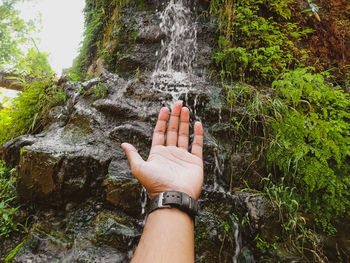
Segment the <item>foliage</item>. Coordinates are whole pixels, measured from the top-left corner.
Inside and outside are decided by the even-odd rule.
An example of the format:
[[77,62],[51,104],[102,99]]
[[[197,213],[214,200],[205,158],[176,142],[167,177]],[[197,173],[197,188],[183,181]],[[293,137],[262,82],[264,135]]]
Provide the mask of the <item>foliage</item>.
[[133,22],[128,25],[124,24],[122,20],[123,11],[123,7],[131,3],[137,10],[144,8],[144,1],[140,0],[135,1],[125,0],[106,0],[102,1],[92,0],[87,0],[86,5],[84,10],[85,14],[85,26],[84,39],[81,45],[80,52],[68,74],[71,80],[75,81],[82,80],[86,80],[90,65],[99,58],[103,61],[104,66],[110,71],[116,71],[116,67],[117,61],[125,55],[130,53],[134,46],[135,41],[138,36],[138,31],[133,29]]
[[33,22],[26,23],[24,20],[19,17],[19,12],[15,8],[15,4],[19,2],[19,0],[3,0],[0,4],[0,44],[0,70],[5,70],[12,67],[17,64],[19,58],[23,57],[23,51],[21,50],[21,46],[29,41],[29,33],[34,30]]
[[1,41],[0,50],[0,70],[24,75],[37,77],[50,75],[54,73],[48,62],[48,54],[39,51],[34,40],[30,37],[30,33],[36,31],[34,21],[26,22],[19,17],[19,11],[15,10],[15,6],[20,0],[4,0],[0,5],[0,43]]
[[13,231],[17,231],[17,225],[14,221],[14,215],[18,208],[19,207],[12,207],[11,202],[15,197],[16,193],[14,184],[15,184],[14,178],[10,174],[10,169],[6,167],[4,163],[0,160],[0,237],[4,236],[7,237]]
[[[296,250],[302,256],[304,257],[305,251],[312,251],[313,254],[319,258],[323,258],[323,251],[318,245],[320,238],[314,230],[307,227],[305,218],[300,213],[298,198],[295,187],[292,188],[284,185],[284,178],[282,178],[280,182],[275,182],[271,179],[271,175],[263,179],[265,182],[264,190],[265,194],[270,200],[274,206],[279,212],[279,220],[281,224],[283,232],[283,236],[274,237],[275,240],[274,245],[288,241],[290,246],[292,246],[291,250]],[[258,236],[256,239],[258,248],[264,253],[266,253],[260,248],[264,248],[265,240],[264,243]],[[313,248],[311,250],[307,248],[309,247]]]
[[99,82],[99,83],[93,86],[92,88],[94,92],[94,97],[97,98],[103,98],[107,95],[108,91],[109,88],[107,83]]
[[259,249],[261,253],[266,254],[264,253],[270,252],[271,254],[271,250],[275,250],[277,249],[276,242],[269,242],[264,240],[257,234],[254,239],[255,242],[256,240],[256,247]]
[[44,78],[43,80],[26,83],[24,79],[19,80],[24,88],[24,90],[19,97],[13,99],[13,108],[4,108],[0,113],[0,145],[11,139],[26,133],[35,132],[39,131],[42,127],[40,121],[49,108],[65,100],[65,92],[60,88],[56,86],[51,78]]
[[291,71],[282,75],[273,84],[277,96],[285,106],[280,108],[281,118],[271,119],[271,133],[273,138],[268,147],[266,154],[267,163],[276,176],[284,176],[287,184],[296,187],[299,201],[304,211],[312,213],[316,218],[317,222],[321,224],[324,230],[335,232],[330,224],[346,214],[350,214],[350,195],[349,191],[350,183],[349,175],[350,171],[350,122],[350,104],[349,95],[337,88],[327,85],[322,75],[310,73],[307,68]]
[[69,73],[70,78],[73,80],[83,80],[86,76],[86,72],[96,53],[101,40],[103,36],[103,18],[104,16],[102,8],[95,8],[96,1],[87,1],[86,6],[84,10],[85,14],[85,24],[84,39],[82,43],[78,57],[74,60],[73,66]]
[[7,255],[5,259],[5,263],[6,263],[10,262],[17,253],[22,246],[23,246],[24,242],[24,241],[22,242],[18,245]]
[[35,48],[29,48],[25,57],[21,58],[18,59],[18,64],[16,67],[16,71],[23,75],[25,75],[35,77],[49,76],[54,74],[54,72],[50,65],[48,61],[48,54],[43,52],[40,52],[38,48],[35,45]]
[[[349,140],[350,126],[350,104],[349,95],[337,88],[325,83],[325,77],[321,74],[314,74],[307,68],[300,68],[283,74],[273,83],[273,90],[259,90],[251,86],[242,84],[226,85],[227,97],[228,102],[232,105],[240,106],[241,110],[231,118],[235,128],[241,137],[255,142],[251,148],[259,153],[258,160],[263,156],[268,169],[276,182],[284,178],[283,184],[290,189],[295,189],[293,197],[298,205],[298,210],[312,214],[322,229],[331,233],[335,231],[332,225],[343,216],[350,213],[350,195],[348,191],[350,184]],[[289,218],[293,218],[290,211],[283,211]],[[278,206],[286,206],[285,203]]]
[[[293,64],[299,63],[297,57],[302,58],[305,52],[297,49],[294,43],[299,41],[301,37],[311,32],[310,30],[301,31],[296,24],[285,22],[276,22],[275,15],[281,19],[289,19],[292,14],[288,6],[291,0],[278,1],[276,0],[260,0],[256,1],[244,0],[240,1],[226,0],[222,1],[216,0],[211,0],[211,13],[218,15],[220,26],[219,51],[214,54],[214,59],[217,65],[220,66],[220,75],[225,79],[236,79],[250,83],[258,84],[269,83],[278,75]],[[264,13],[261,10],[269,10]]]

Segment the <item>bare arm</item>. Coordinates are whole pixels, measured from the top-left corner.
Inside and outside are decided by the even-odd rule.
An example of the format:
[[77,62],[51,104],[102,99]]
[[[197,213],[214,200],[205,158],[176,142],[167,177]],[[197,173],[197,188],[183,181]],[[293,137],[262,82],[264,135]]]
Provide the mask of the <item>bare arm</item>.
[[[198,199],[202,188],[203,180],[203,163],[202,158],[203,136],[203,129],[201,123],[195,123],[194,132],[194,140],[192,144],[192,151],[188,153],[189,137],[189,110],[179,102],[174,105],[169,121],[168,122],[169,109],[165,108],[161,109],[154,132],[151,151],[147,162],[144,161],[132,145],[124,143],[122,146],[126,153],[132,169],[133,174],[147,190],[151,199],[160,193],[166,191],[174,190],[186,193],[195,199]],[[139,244],[137,248],[132,262],[150,262],[154,263],[163,262],[194,262],[194,226],[193,219],[185,213],[175,208],[163,208],[153,212],[148,216],[144,230]]]

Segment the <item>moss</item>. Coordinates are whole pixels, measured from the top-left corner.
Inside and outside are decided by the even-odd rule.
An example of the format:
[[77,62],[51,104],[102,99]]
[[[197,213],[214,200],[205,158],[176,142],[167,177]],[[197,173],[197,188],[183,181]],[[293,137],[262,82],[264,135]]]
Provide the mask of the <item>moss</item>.
[[107,212],[103,212],[96,217],[95,224],[94,242],[100,245],[108,245],[116,248],[122,251],[128,251],[133,240],[134,240],[141,235],[136,229],[130,222],[130,221],[124,218],[116,216],[112,214]]
[[295,24],[288,21],[291,17],[291,11],[287,5],[294,0],[249,1],[251,0],[236,1],[230,0],[223,1],[211,0],[211,10],[219,19],[220,36],[218,42],[219,50],[214,55],[214,59],[219,67],[219,73],[225,79],[239,80],[254,84],[266,84],[270,83],[282,72],[286,69],[299,64],[303,62],[306,53],[303,49],[299,49],[297,45],[300,39],[307,34],[312,32],[312,30],[302,30]]
[[85,15],[85,26],[84,39],[78,56],[75,60],[73,66],[69,71],[69,75],[72,80],[82,80],[87,78],[87,72],[90,65],[100,57],[104,60],[104,64],[109,71],[116,71],[118,67],[118,61],[126,54],[131,54],[138,34],[136,29],[131,25],[124,24],[123,19],[124,13],[123,8],[130,5],[135,10],[142,10],[146,8],[144,1],[140,0],[135,2],[128,0],[87,0],[84,11]]

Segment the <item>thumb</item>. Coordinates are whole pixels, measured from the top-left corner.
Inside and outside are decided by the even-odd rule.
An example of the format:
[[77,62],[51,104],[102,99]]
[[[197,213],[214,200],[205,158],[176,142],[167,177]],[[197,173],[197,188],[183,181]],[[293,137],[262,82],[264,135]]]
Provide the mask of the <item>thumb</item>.
[[144,161],[137,151],[135,147],[132,145],[128,143],[123,143],[121,146],[125,152],[127,156],[127,158],[130,164],[132,171],[133,175],[137,178],[139,175],[137,174],[140,166],[144,163]]

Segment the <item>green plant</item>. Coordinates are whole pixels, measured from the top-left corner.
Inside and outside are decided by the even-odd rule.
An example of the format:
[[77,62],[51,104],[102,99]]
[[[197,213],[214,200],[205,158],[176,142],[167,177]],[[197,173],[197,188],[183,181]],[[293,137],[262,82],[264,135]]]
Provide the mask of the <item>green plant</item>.
[[93,86],[92,88],[94,92],[94,97],[97,98],[102,98],[106,97],[106,96],[108,92],[109,86],[108,88],[108,83],[99,82],[99,83]]
[[[115,63],[118,56],[117,54],[121,46],[125,46],[129,49],[132,49],[133,44],[138,36],[138,32],[135,30],[126,31],[126,27],[121,20],[123,7],[134,1],[126,0],[107,0],[101,1],[91,0],[87,0],[84,10],[85,18],[85,22],[84,39],[80,48],[79,54],[68,73],[69,78],[73,81],[84,80],[87,78],[87,72],[89,67],[95,59],[99,56],[103,59],[105,67],[111,71],[115,71]],[[140,1],[137,1],[136,5],[141,7]],[[107,40],[110,41],[108,45],[105,45]],[[131,45],[126,45],[126,42],[130,42]]]
[[133,78],[139,80],[139,81],[143,81],[145,78],[147,74],[146,72],[141,72],[141,71],[138,67],[135,71],[134,76],[133,74]]
[[300,209],[299,202],[297,201],[298,197],[296,193],[296,187],[292,188],[284,185],[284,178],[282,178],[280,182],[273,182],[271,174],[268,177],[264,178],[265,183],[264,190],[264,195],[267,196],[279,213],[279,218],[283,232],[283,235],[278,237],[275,241],[275,244],[288,242],[289,249],[296,251],[304,258],[306,251],[311,252],[316,258],[323,258],[323,248],[318,246],[320,238],[314,229],[310,229],[307,225],[306,218],[300,214],[303,212]]
[[87,93],[87,91],[84,86],[81,86],[76,89],[76,90],[79,94],[84,95],[88,94]]
[[33,21],[29,22],[24,21],[19,15],[21,13],[16,9],[16,5],[20,0],[4,0],[0,2],[0,34],[1,38],[0,55],[0,68],[2,71],[14,68],[17,64],[19,59],[23,59],[23,46],[29,42],[30,38],[29,34],[35,29]]
[[16,255],[20,248],[23,246],[24,242],[22,242],[14,248],[6,257],[5,259],[5,263],[6,263],[10,262],[12,258]]
[[260,253],[266,254],[264,253],[270,252],[271,254],[271,250],[275,250],[277,249],[276,242],[269,242],[264,240],[257,234],[254,239],[255,242],[256,240],[256,247],[262,252]]
[[[285,71],[291,65],[303,60],[306,53],[296,47],[296,43],[305,35],[313,31],[307,30],[301,31],[297,25],[292,23],[283,21],[276,22],[275,16],[288,20],[291,16],[291,12],[287,5],[293,0],[275,1],[277,0],[264,0],[254,1],[246,0],[240,1],[226,0],[222,1],[216,0],[211,0],[211,13],[217,15],[219,19],[220,36],[218,41],[219,51],[212,56],[219,67],[221,77],[225,80],[230,79],[239,80],[255,84],[262,84],[269,83],[275,79],[280,73]],[[261,9],[266,9],[270,11],[266,13],[261,12]]]
[[6,167],[4,163],[0,160],[0,237],[4,236],[7,237],[13,231],[17,231],[18,224],[14,222],[14,215],[18,208],[12,206],[12,202],[16,196],[15,187],[15,182],[13,177],[11,176],[10,169]]
[[320,74],[312,74],[308,68],[303,68],[288,72],[280,76],[272,85],[276,90],[276,96],[285,106],[279,109],[280,118],[270,118],[270,132],[272,139],[268,146],[266,153],[266,158],[268,166],[275,176],[285,178],[285,184],[296,187],[297,199],[303,211],[312,213],[320,226],[329,233],[333,233],[336,229],[331,225],[346,214],[350,214],[350,194],[348,190],[350,186],[350,165],[349,161],[350,155],[350,104],[349,95],[338,88],[326,84],[324,77]]
[[5,108],[0,111],[0,145],[18,136],[28,133],[34,133],[40,131],[42,127],[41,123],[41,119],[48,110],[53,106],[63,102],[66,98],[65,93],[61,88],[56,86],[51,78],[43,78],[42,80],[29,83],[26,83],[24,79],[19,80],[24,89],[20,96],[12,100],[13,108]]
[[11,207],[8,203],[14,199],[7,199],[9,200],[1,201],[0,204],[0,228],[1,232],[0,233],[0,237],[5,236],[7,238],[12,231],[17,231],[17,225],[14,221],[13,218],[15,213],[18,209],[18,207]]
[[86,77],[86,72],[96,53],[103,37],[104,15],[102,7],[96,7],[96,1],[90,0],[86,2],[85,11],[85,24],[84,39],[82,43],[78,57],[74,61],[73,65],[68,74],[72,80],[84,80]]

